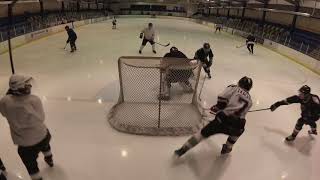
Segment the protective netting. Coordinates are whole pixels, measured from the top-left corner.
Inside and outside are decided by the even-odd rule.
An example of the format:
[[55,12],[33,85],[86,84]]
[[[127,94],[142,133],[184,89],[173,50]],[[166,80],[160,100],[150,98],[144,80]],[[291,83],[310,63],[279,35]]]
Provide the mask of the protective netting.
[[136,57],[135,57],[120,57],[118,63],[119,70],[120,90],[119,100],[110,111],[108,117],[109,123],[116,129],[120,131],[134,134],[155,135],[182,135],[191,134],[195,132],[202,119],[201,112],[198,101],[199,93],[199,80],[201,68],[201,63],[194,60],[179,58]]

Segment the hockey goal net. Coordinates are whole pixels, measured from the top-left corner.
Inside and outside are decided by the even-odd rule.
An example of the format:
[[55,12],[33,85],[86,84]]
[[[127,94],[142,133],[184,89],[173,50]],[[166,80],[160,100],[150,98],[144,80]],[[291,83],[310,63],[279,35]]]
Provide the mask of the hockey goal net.
[[122,132],[147,135],[158,135],[163,136],[167,135],[174,136],[191,134],[195,132],[202,118],[198,102],[199,88],[198,89],[201,67],[201,63],[195,60],[179,58],[142,57],[141,57],[120,57],[118,61],[120,88],[119,100],[112,108],[108,115],[108,120],[112,127]]

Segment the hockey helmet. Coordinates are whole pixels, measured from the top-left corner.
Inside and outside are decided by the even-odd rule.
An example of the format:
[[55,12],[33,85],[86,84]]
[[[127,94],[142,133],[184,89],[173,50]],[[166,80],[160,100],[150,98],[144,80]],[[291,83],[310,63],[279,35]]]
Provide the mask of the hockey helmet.
[[173,45],[170,49],[170,53],[177,52],[178,50],[178,48],[174,46]]
[[203,46],[204,49],[210,49],[210,44],[208,43],[204,43]]
[[15,74],[11,76],[9,80],[9,88],[14,91],[25,88],[27,86],[25,85],[30,85],[31,87],[31,83],[32,77],[28,76],[21,75]]
[[69,26],[65,26],[66,31],[67,30],[71,28]]
[[311,88],[307,85],[302,86],[299,90],[299,92],[303,93],[304,94],[310,94],[311,92]]
[[238,86],[248,91],[250,91],[250,90],[252,87],[253,83],[252,79],[246,76],[242,77],[238,82]]

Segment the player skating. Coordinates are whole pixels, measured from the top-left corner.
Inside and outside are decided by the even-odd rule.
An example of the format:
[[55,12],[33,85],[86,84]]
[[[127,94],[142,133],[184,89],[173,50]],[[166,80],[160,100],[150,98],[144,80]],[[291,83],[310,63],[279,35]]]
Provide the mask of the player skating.
[[318,96],[313,94],[311,94],[311,89],[309,86],[305,85],[299,89],[299,94],[286,98],[285,100],[279,101],[270,106],[271,111],[275,111],[279,106],[284,105],[288,105],[294,103],[300,103],[301,105],[301,116],[298,120],[295,126],[295,128],[290,136],[286,137],[285,141],[294,141],[296,137],[301,130],[304,125],[308,125],[312,128],[307,133],[317,135],[317,126],[316,121],[319,119],[320,115],[320,101]]
[[[161,84],[162,88],[162,93],[160,97],[164,100],[169,100],[170,98],[170,93],[171,83],[179,83],[180,86],[187,92],[193,92],[192,86],[189,80],[193,73],[192,69],[169,69],[165,68],[166,72],[164,72],[164,78]],[[171,65],[175,66],[174,65],[169,63],[177,63],[177,59],[181,60],[181,64],[180,62],[179,65],[186,65],[186,63],[190,63],[188,60],[186,55],[173,46],[173,47],[170,48],[170,52],[165,54],[164,58],[162,62],[166,67]]]
[[50,144],[51,135],[45,124],[44,125],[45,116],[42,103],[39,97],[31,94],[31,90],[32,86],[31,83],[32,78],[27,76],[17,75],[11,75],[9,82],[9,89],[6,96],[3,97],[0,101],[0,112],[7,120],[9,125],[13,142],[18,146],[18,153],[28,172],[32,180],[42,180],[37,163],[38,153],[43,152],[45,162],[51,167],[53,166],[53,162]]
[[180,157],[204,139],[216,134],[221,133],[225,134],[229,136],[226,142],[222,147],[221,154],[230,153],[234,144],[243,133],[245,129],[246,120],[245,117],[248,111],[252,105],[252,101],[249,92],[252,87],[252,79],[247,77],[242,77],[239,81],[237,85],[230,85],[218,96],[218,100],[216,105],[212,106],[210,110],[214,113],[217,113],[214,120],[213,120],[208,124],[199,132],[194,135],[179,149],[175,151],[175,154]]
[[6,168],[5,167],[0,157],[0,180],[7,180],[6,176],[5,175]]
[[[211,79],[210,67],[212,66],[213,56],[214,56],[209,43],[204,43],[203,47],[197,50],[195,54],[194,59],[200,60],[202,62],[204,71],[207,73],[209,79],[210,77]],[[209,56],[209,60],[208,58]]]
[[68,38],[66,42],[67,44],[70,43],[71,51],[72,52],[76,51],[77,49],[76,45],[75,43],[77,39],[77,35],[74,31],[73,29],[72,29],[68,26],[66,26],[65,28],[66,32],[67,30]]
[[216,33],[217,31],[221,32],[221,30],[223,26],[223,25],[219,23],[215,25],[215,29],[216,27],[215,32]]
[[256,38],[252,35],[250,34],[247,38],[246,42],[247,48],[252,55],[254,52],[254,45],[256,42]]
[[115,16],[114,15],[112,22],[112,26],[113,24],[112,29],[116,29],[117,21]]
[[151,23],[149,23],[147,28],[143,29],[140,34],[140,39],[144,39],[142,40],[142,44],[139,50],[140,55],[141,54],[143,49],[148,42],[152,45],[152,49],[154,54],[156,54],[155,48],[155,44],[154,40],[155,36],[155,31],[153,27],[153,24]]

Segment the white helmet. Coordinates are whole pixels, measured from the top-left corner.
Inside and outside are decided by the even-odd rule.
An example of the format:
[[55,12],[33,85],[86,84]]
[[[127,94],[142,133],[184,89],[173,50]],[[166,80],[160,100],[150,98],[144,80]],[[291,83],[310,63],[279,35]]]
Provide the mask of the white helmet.
[[15,91],[22,88],[26,88],[25,87],[26,84],[30,84],[30,82],[32,79],[32,77],[31,76],[27,76],[15,74],[11,76],[9,80],[9,86],[11,90]]

